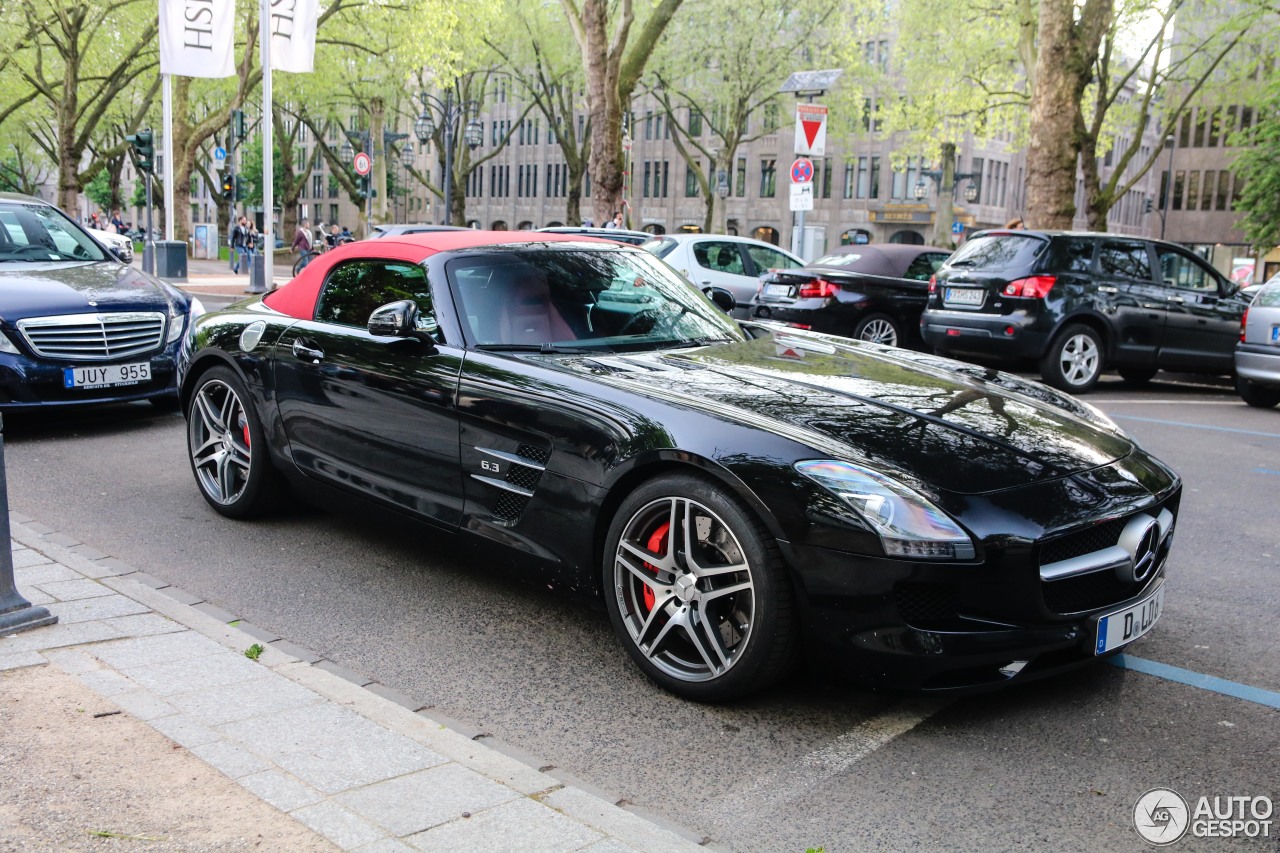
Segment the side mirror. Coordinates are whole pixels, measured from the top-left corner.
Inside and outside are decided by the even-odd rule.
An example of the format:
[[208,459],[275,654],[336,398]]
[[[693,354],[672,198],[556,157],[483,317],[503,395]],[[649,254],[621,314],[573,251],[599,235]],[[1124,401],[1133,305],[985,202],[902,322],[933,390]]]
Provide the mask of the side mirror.
[[731,292],[724,288],[720,287],[710,287],[704,291],[714,304],[726,314],[730,314],[736,306],[736,301]]
[[429,332],[423,328],[417,304],[411,300],[401,300],[378,307],[370,315],[367,328],[370,334],[378,337],[413,338],[434,346],[434,340]]

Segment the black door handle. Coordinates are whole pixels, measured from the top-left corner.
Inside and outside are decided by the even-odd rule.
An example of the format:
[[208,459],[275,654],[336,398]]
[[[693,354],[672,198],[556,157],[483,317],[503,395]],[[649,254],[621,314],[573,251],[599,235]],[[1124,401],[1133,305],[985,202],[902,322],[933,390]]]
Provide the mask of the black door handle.
[[310,360],[314,363],[319,363],[324,357],[324,352],[320,349],[309,345],[299,338],[293,342],[292,349],[293,355],[298,358]]

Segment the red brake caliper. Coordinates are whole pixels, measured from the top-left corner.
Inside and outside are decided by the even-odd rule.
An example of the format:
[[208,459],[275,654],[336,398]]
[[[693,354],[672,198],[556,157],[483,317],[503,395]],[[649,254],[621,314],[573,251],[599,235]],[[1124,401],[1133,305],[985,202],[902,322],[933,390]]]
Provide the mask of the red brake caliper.
[[246,416],[242,413],[238,419],[238,425],[241,427],[246,448],[251,447],[250,432]]
[[[662,554],[666,553],[668,535],[670,528],[670,522],[663,522],[651,535],[646,544],[647,549],[652,552]],[[643,591],[643,599],[646,611],[651,611],[655,605],[656,597],[651,587],[645,585]],[[657,575],[658,569],[647,562],[643,564],[645,568]]]

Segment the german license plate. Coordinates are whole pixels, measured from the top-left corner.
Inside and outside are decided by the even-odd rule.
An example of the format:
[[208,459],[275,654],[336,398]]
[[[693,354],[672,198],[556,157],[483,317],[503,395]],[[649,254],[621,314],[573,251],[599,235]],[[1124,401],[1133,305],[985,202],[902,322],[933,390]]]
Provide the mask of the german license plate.
[[792,286],[784,284],[769,284],[764,287],[764,295],[768,297],[787,297],[791,295]]
[[944,292],[944,302],[949,305],[982,306],[985,296],[985,291],[981,289],[947,287]]
[[1163,609],[1164,585],[1162,582],[1154,591],[1140,602],[1130,607],[1099,617],[1097,627],[1095,654],[1100,655],[1125,645],[1149,632],[1160,616]]
[[64,368],[64,387],[85,389],[131,385],[145,382],[151,380],[151,367],[149,362],[137,363]]

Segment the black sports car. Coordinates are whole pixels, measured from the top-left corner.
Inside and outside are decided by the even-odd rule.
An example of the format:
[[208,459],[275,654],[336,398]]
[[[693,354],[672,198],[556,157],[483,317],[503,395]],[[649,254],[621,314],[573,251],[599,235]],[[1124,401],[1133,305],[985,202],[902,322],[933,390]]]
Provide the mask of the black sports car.
[[204,311],[199,300],[122,262],[54,206],[37,198],[0,192],[0,409],[11,411],[39,407],[144,400],[171,411],[177,407],[176,362],[181,339],[193,318]]
[[242,518],[267,510],[288,481],[313,493],[323,484],[467,536],[483,537],[542,563],[551,577],[603,597],[622,644],[645,673],[679,695],[710,702],[742,695],[781,678],[803,649],[868,682],[928,689],[969,688],[1027,680],[1114,652],[1151,628],[1163,600],[1163,579],[1182,487],[1178,477],[1093,408],[1041,385],[920,353],[727,318],[690,284],[643,250],[568,237],[472,231],[405,236],[346,246],[325,254],[279,291],[199,319],[181,365],[191,465],[203,496],[219,513]]
[[892,345],[923,349],[919,319],[927,303],[929,280],[951,253],[948,249],[906,244],[860,244],[840,247],[798,270],[773,270],[761,277],[761,285],[746,315],[759,319],[770,319],[800,328]]

